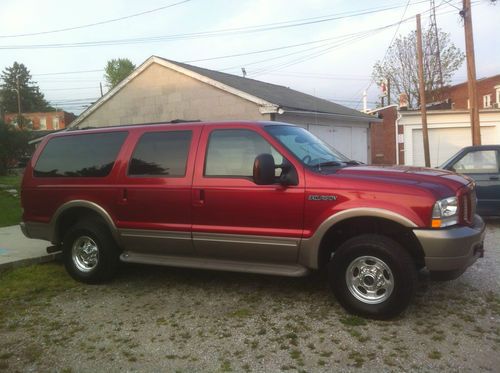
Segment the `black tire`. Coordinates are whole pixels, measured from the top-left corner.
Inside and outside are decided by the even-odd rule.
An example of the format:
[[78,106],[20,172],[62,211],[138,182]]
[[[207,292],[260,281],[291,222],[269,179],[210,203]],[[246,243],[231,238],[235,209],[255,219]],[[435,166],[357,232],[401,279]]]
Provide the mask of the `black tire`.
[[80,221],[69,229],[63,240],[63,258],[66,270],[75,280],[86,283],[93,284],[109,281],[116,273],[119,263],[119,250],[109,230],[103,222],[96,219],[86,219]]
[[415,293],[417,286],[417,273],[415,264],[411,256],[395,241],[387,237],[374,234],[368,234],[352,238],[343,243],[335,252],[332,259],[328,264],[328,273],[329,281],[335,295],[342,306],[350,312],[363,316],[378,319],[388,319],[396,316],[406,309]]

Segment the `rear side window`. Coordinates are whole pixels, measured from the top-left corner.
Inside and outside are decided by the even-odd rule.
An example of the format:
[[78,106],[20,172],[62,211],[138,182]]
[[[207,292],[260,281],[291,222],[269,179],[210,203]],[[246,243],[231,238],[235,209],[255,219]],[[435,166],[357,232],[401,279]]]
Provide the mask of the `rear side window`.
[[34,168],[34,177],[105,177],[111,172],[118,153],[128,133],[126,132],[111,132],[107,133],[87,134],[59,137],[54,138],[49,141],[43,150]]
[[144,134],[138,142],[131,159],[128,172],[129,176],[160,177],[185,177],[188,154],[192,135],[192,131],[169,131],[167,132],[153,132]]

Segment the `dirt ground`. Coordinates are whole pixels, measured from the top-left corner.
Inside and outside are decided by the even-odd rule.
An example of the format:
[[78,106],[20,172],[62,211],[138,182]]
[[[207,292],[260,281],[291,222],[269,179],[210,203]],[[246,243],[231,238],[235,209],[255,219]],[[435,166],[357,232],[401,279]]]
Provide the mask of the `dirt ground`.
[[351,371],[463,371],[480,372],[497,371],[500,364],[500,220],[488,221],[486,255],[457,280],[443,283],[429,281],[427,277],[421,276],[420,289],[410,308],[397,319],[383,322],[364,319],[348,315],[335,300],[321,277],[316,275],[300,279],[144,266],[125,266],[115,281],[109,284],[96,286],[76,284],[66,275],[60,264],[49,264],[42,268],[58,274],[59,284],[50,291],[19,292],[0,301],[0,371],[108,372],[141,371],[217,372],[240,371],[292,372]]

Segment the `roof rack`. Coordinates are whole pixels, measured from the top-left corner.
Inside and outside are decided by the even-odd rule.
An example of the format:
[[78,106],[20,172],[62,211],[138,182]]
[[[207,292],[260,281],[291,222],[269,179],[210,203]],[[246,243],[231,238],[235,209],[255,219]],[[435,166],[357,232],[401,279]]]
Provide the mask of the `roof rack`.
[[80,128],[78,127],[71,127],[67,129],[67,131],[86,130],[96,129],[111,128],[124,127],[138,125],[152,125],[171,124],[188,123],[197,122],[201,122],[200,118],[195,120],[173,119],[175,120],[158,122],[140,123],[136,123],[124,124],[108,126],[103,127],[89,126]]

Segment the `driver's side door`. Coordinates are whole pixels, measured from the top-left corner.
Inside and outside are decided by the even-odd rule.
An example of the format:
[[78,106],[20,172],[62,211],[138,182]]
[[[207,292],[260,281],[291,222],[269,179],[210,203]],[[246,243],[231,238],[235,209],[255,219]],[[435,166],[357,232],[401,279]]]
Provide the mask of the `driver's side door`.
[[460,158],[456,160],[452,166],[454,171],[468,176],[476,181],[476,192],[478,200],[477,210],[480,215],[500,215],[500,156],[498,151],[493,149],[477,149],[468,151]]
[[193,184],[192,231],[196,254],[201,257],[243,261],[293,263],[297,261],[299,244],[302,234],[304,195],[304,178],[299,169],[299,185],[284,187],[277,183],[272,185],[256,185],[252,177],[253,163],[256,156],[263,153],[272,153],[277,164],[282,163],[282,155],[259,133],[252,128],[239,127],[231,128],[223,127],[212,126],[204,128],[198,154]]

